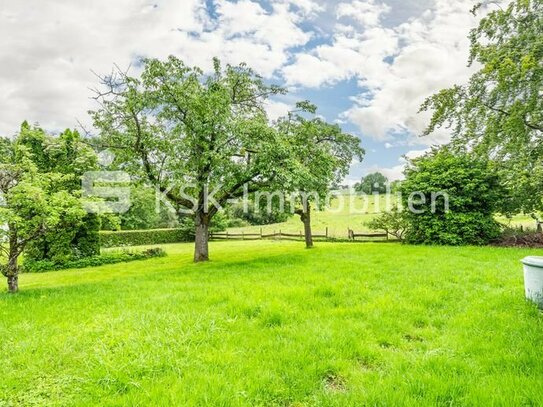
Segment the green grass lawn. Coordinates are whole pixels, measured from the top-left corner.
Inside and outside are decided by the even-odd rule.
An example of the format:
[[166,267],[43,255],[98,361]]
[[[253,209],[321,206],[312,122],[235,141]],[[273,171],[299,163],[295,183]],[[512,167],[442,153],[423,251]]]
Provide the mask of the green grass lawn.
[[305,250],[300,242],[219,242],[211,244],[212,263],[191,264],[192,245],[164,245],[170,257],[89,269],[22,275],[20,295],[0,294],[0,406],[29,405],[247,406],[476,405],[543,405],[543,316],[524,300],[520,258],[543,251],[493,248],[412,247],[395,244],[319,244],[314,250]]

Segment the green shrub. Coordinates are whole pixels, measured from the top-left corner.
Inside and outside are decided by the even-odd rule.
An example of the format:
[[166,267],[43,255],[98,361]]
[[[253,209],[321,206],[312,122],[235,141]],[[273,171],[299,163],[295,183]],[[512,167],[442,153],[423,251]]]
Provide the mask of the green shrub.
[[[495,212],[501,209],[501,204],[507,195],[490,163],[466,153],[454,153],[446,148],[434,149],[431,153],[412,161],[406,172],[406,178],[401,185],[402,200],[405,218],[409,225],[405,235],[407,242],[417,244],[466,245],[485,245],[500,236],[500,227],[494,218]],[[408,201],[411,194],[418,192],[424,194],[427,202],[414,204],[409,208]],[[448,198],[448,211],[445,204],[446,200],[443,196],[434,200],[436,207],[432,208],[432,193],[446,194]],[[419,214],[409,209],[415,209]]]
[[63,222],[57,227],[47,233],[43,236],[30,242],[25,249],[25,258],[29,260],[38,261],[46,260],[56,263],[60,263],[86,257],[95,256],[100,253],[100,240],[99,236],[100,224],[100,218],[94,214],[88,214],[76,224],[67,222]]
[[367,225],[370,229],[377,231],[383,231],[389,235],[397,238],[398,240],[403,241],[404,235],[409,225],[404,213],[395,206],[391,211],[382,213],[382,214],[368,222]]
[[22,272],[31,273],[35,273],[58,270],[65,269],[71,269],[91,267],[147,259],[167,256],[164,250],[160,248],[153,248],[140,252],[136,252],[124,251],[116,253],[107,253],[95,256],[82,258],[77,260],[66,261],[60,263],[48,260],[43,260],[39,261],[29,260],[25,261],[22,267]]
[[171,243],[188,242],[194,240],[194,233],[192,230],[185,228],[177,228],[173,229],[162,229],[123,231],[100,231],[101,246],[106,248],[111,247],[136,246],[143,245],[164,244]]

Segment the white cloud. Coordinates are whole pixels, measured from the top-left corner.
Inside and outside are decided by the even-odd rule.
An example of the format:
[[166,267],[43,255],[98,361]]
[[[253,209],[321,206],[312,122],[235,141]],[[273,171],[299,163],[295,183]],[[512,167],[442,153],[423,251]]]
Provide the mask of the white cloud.
[[378,3],[374,0],[366,0],[364,1],[358,0],[346,3],[340,3],[337,8],[337,18],[345,17],[349,17],[356,20],[364,27],[371,27],[379,25],[381,19],[384,14],[389,13],[391,9],[386,3]]
[[[318,46],[308,55],[298,56],[292,65],[282,69],[288,84],[316,87],[355,77],[363,91],[355,100],[355,105],[341,117],[355,123],[365,135],[381,141],[393,141],[398,134],[410,133],[414,136],[421,134],[429,119],[429,113],[418,114],[419,107],[426,97],[443,88],[466,81],[473,70],[466,67],[469,50],[468,32],[476,23],[476,19],[469,12],[473,5],[471,0],[435,0],[432,8],[402,24],[391,28],[384,27],[381,18],[391,10],[381,3],[370,0],[339,4],[337,10],[338,16],[350,16],[360,24],[350,25],[338,24],[331,44]],[[446,131],[441,131],[430,137],[411,141],[411,144],[432,144],[446,142],[449,136]]]
[[[437,0],[433,11],[425,13],[420,17],[398,27],[394,33],[400,42],[405,44],[394,57],[394,61],[382,76],[384,80],[382,86],[372,89],[374,95],[368,105],[356,106],[347,112],[347,117],[359,126],[364,133],[379,140],[394,139],[394,133],[406,131],[416,136],[422,133],[429,120],[429,113],[418,114],[418,109],[426,97],[443,88],[466,81],[473,70],[466,67],[469,50],[468,31],[475,23],[476,19],[469,14],[470,1],[449,2],[442,0]],[[439,131],[431,137],[417,140],[429,144],[446,142],[449,136],[447,131]]]
[[291,48],[304,45],[313,35],[299,27],[303,21],[321,10],[321,6],[309,0],[304,0],[300,3],[289,0],[275,1],[270,11],[266,10],[256,2],[245,0],[234,2],[223,0],[215,1],[217,19],[212,19],[208,14],[204,0],[118,0],[114,1],[98,0],[84,3],[64,0],[54,2],[5,0],[0,3],[0,103],[0,136],[14,133],[22,120],[39,121],[45,128],[57,130],[75,125],[77,119],[88,120],[86,112],[92,106],[89,88],[96,85],[97,81],[91,71],[105,73],[110,71],[114,63],[124,68],[140,56],[164,58],[171,54],[182,57],[188,64],[211,68],[211,57],[217,56],[229,63],[247,62],[262,75],[269,78],[288,61]]
[[265,105],[265,107],[269,120],[273,121],[285,116],[293,109],[291,105],[281,102],[272,100],[268,100]]
[[403,156],[398,159],[399,164],[391,167],[384,167],[374,166],[366,172],[368,173],[378,171],[387,177],[389,181],[402,180],[404,179],[404,172],[407,162],[406,158],[410,160],[420,157],[430,151],[430,149],[423,149],[421,150],[413,150],[409,151]]

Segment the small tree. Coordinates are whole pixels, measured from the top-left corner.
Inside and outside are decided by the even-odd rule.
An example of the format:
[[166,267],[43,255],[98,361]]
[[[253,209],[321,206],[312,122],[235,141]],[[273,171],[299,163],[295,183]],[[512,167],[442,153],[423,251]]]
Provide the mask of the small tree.
[[316,113],[316,107],[308,102],[300,102],[297,106],[299,111],[290,114],[278,122],[278,131],[286,136],[291,157],[282,187],[298,194],[297,206],[294,211],[300,218],[303,223],[306,247],[310,249],[313,245],[311,226],[311,213],[312,205],[318,205],[319,210],[325,205],[324,199],[332,187],[348,174],[353,158],[363,159],[364,151],[360,146],[360,141],[357,137],[344,133],[338,125],[329,124],[320,118],[306,118],[303,114],[312,114]]
[[408,226],[405,237],[408,242],[418,244],[469,245],[484,245],[499,236],[500,228],[493,215],[501,208],[501,203],[507,196],[489,162],[477,158],[469,154],[456,154],[444,147],[412,161],[405,172],[406,178],[401,185],[401,189],[404,213]]
[[0,248],[5,258],[4,264],[0,265],[0,271],[7,279],[9,293],[16,293],[19,288],[18,284],[19,270],[18,261],[26,246],[30,243],[41,237],[57,225],[63,220],[80,220],[85,214],[77,199],[65,190],[53,192],[57,183],[67,182],[63,174],[53,173],[40,173],[31,158],[32,154],[28,148],[3,139],[2,144],[3,155],[0,160],[0,195],[2,199],[2,205],[0,209]]
[[285,146],[278,132],[270,126],[264,108],[264,101],[271,95],[284,92],[280,87],[266,85],[258,75],[245,65],[222,67],[218,60],[214,59],[214,72],[206,75],[201,69],[188,67],[176,57],[171,56],[165,61],[150,59],[143,61],[144,67],[141,78],[134,78],[120,71],[101,79],[105,90],[97,90],[97,99],[102,108],[91,113],[96,127],[101,131],[102,142],[117,153],[117,160],[126,169],[148,181],[160,189],[176,207],[193,214],[195,226],[195,242],[194,261],[199,262],[209,260],[208,240],[210,223],[219,208],[232,200],[270,185],[273,180],[283,169]]
[[404,236],[409,224],[404,213],[397,208],[399,207],[393,207],[391,211],[382,213],[377,217],[368,222],[367,226],[373,230],[381,230],[388,234],[397,238],[398,240],[402,241],[404,240]]
[[[29,153],[28,157],[34,165],[37,172],[44,174],[53,173],[61,176],[51,186],[51,192],[67,191],[71,194],[78,194],[81,189],[81,178],[85,172],[95,169],[98,161],[94,150],[83,141],[78,132],[67,129],[57,136],[50,135],[37,126],[30,126],[27,122],[23,122],[14,142],[21,148],[25,148]],[[72,223],[73,219],[63,218],[58,225],[39,238],[27,244],[25,250],[25,261],[49,260],[60,263],[67,261],[76,256],[86,257],[98,254],[100,249],[98,232],[100,228],[100,222],[95,214],[87,214],[84,219],[77,219]]]
[[355,184],[355,189],[357,192],[361,192],[365,194],[370,195],[374,193],[381,194],[386,194],[387,190],[388,179],[383,174],[379,172],[369,174],[362,178],[360,183]]

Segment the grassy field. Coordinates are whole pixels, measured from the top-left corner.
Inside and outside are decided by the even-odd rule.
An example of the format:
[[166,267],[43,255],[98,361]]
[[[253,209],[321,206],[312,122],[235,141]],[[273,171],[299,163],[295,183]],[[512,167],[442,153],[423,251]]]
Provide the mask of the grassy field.
[[319,244],[314,250],[305,250],[299,242],[219,242],[211,244],[212,263],[191,264],[192,245],[164,245],[170,257],[111,266],[22,276],[20,295],[0,294],[0,406],[62,405],[203,406],[280,406],[445,405],[543,405],[543,316],[524,300],[520,257],[543,252],[535,250],[484,248],[409,247],[395,244]]
[[[353,195],[344,195],[342,201],[336,199],[332,200],[330,204],[324,211],[312,211],[312,226],[314,234],[322,234],[328,226],[330,236],[340,238],[347,238],[349,228],[358,231],[366,231],[370,229],[365,224],[387,208],[387,201],[389,206],[394,204],[396,198],[391,196],[370,196],[364,197]],[[228,230],[234,233],[242,232],[251,233],[258,233],[262,227],[264,233],[280,232],[297,233],[303,230],[303,226],[299,216],[292,216],[285,222],[271,225],[259,226],[251,226],[239,228],[232,228]]]
[[[321,211],[313,211],[312,216],[312,226],[314,234],[322,234],[327,227],[331,237],[342,238],[347,238],[349,229],[359,232],[370,231],[367,223],[380,213],[394,205],[398,198],[394,196],[387,196],[383,195],[371,196],[344,195],[342,201],[335,199],[331,201],[329,206]],[[303,225],[298,216],[292,216],[285,222],[271,225],[230,228],[228,232],[237,233],[259,233],[261,228],[264,234],[276,232],[297,233],[303,230]],[[501,223],[512,226],[522,225],[526,228],[535,229],[536,224],[529,215],[518,215],[509,220],[502,216],[496,218]]]

